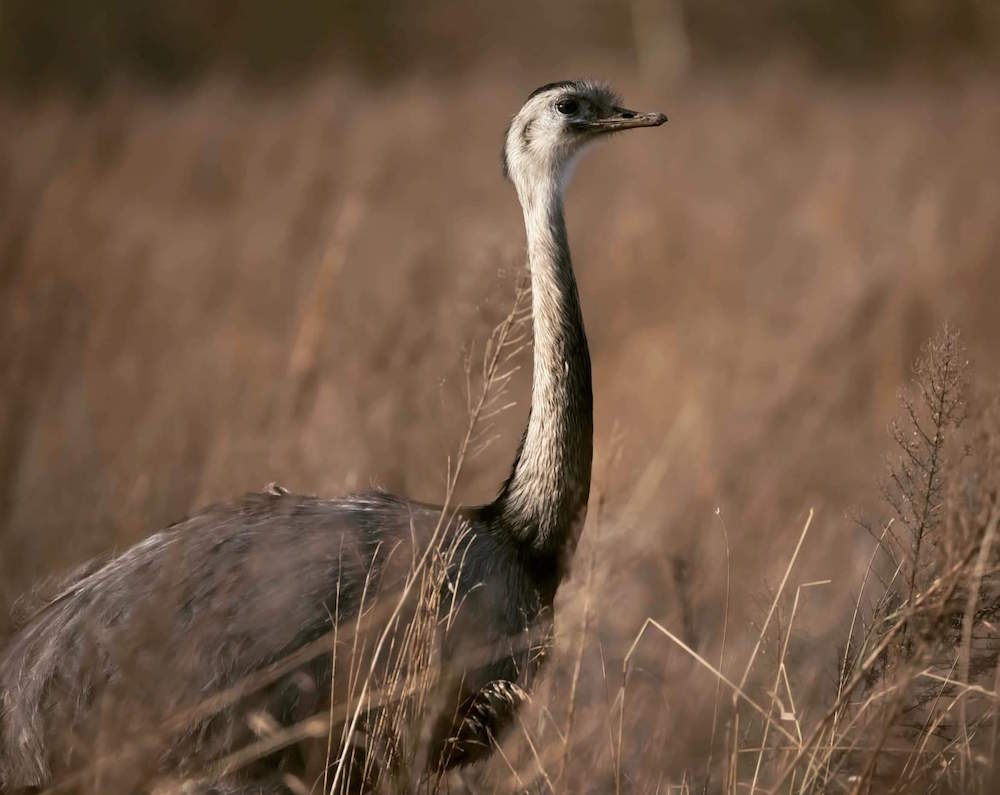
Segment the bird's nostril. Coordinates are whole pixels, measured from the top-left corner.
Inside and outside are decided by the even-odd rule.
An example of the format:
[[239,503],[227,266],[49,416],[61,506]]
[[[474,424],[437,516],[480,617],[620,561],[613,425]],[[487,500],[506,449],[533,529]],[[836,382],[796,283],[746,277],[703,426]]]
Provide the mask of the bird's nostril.
[[621,114],[622,117],[626,119],[630,119],[635,117],[636,115],[634,112],[630,111],[623,111]]

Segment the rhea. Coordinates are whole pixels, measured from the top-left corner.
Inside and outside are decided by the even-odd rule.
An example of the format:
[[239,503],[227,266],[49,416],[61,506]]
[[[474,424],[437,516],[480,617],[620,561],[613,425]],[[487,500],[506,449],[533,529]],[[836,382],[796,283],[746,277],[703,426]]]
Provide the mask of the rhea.
[[[29,614],[0,654],[0,789],[6,792],[56,786],[100,756],[102,733],[120,729],[110,751],[121,753],[130,739],[142,745],[143,721],[152,721],[152,771],[128,764],[133,779],[119,785],[134,792],[150,778],[217,760],[262,736],[251,710],[264,710],[280,729],[313,714],[325,714],[343,672],[330,657],[302,652],[339,628],[345,638],[358,621],[366,596],[391,590],[400,580],[399,561],[409,561],[439,526],[440,508],[377,491],[335,499],[300,496],[277,487],[211,507],[152,536],[111,560],[88,565],[63,581]],[[532,294],[533,382],[527,425],[510,472],[491,503],[459,509],[447,528],[462,548],[450,561],[447,602],[459,615],[438,638],[440,659],[454,668],[444,678],[450,687],[437,702],[423,757],[427,770],[441,771],[486,757],[523,699],[539,655],[521,637],[547,637],[555,594],[582,531],[590,489],[593,439],[591,364],[564,221],[563,196],[574,162],[586,145],[615,132],[664,124],[664,114],[627,111],[608,87],[584,80],[546,84],[532,93],[508,126],[503,149],[503,168],[523,208]],[[308,753],[275,743],[274,752],[232,774],[223,784],[229,792],[258,792],[280,772],[298,771]],[[265,684],[240,693],[238,684],[277,670]],[[108,792],[114,779],[106,772],[98,790]],[[212,710],[197,707],[221,694]],[[492,649],[485,657],[459,651]]]

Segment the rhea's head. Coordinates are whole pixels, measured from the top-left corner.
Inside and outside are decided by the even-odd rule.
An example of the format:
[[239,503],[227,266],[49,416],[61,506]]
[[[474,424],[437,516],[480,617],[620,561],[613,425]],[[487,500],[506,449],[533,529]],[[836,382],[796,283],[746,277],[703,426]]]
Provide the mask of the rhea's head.
[[660,126],[668,119],[660,112],[638,112],[622,107],[620,98],[606,85],[589,81],[563,81],[544,85],[533,92],[511,122],[506,133],[503,152],[504,175],[511,179],[520,194],[533,185],[554,179],[561,188],[568,178],[575,158],[587,143],[615,132],[643,127]]

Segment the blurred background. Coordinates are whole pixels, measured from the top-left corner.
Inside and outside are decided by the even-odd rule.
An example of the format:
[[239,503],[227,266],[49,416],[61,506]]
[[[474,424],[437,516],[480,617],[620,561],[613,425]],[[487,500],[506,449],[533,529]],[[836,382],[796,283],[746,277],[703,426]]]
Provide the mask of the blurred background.
[[[593,586],[607,610],[595,616],[582,676],[615,669],[647,615],[675,629],[705,653],[718,647],[726,569],[721,516],[728,530],[735,601],[729,627],[737,650],[791,553],[809,508],[817,511],[798,577],[834,581],[802,605],[799,623],[820,640],[839,631],[872,543],[850,518],[859,512],[879,522],[888,426],[921,345],[948,319],[960,330],[973,360],[977,390],[995,390],[1000,372],[1000,157],[1000,5],[990,0],[599,0],[595,2],[247,2],[0,0],[0,603],[6,609],[32,583],[88,558],[120,549],[204,505],[276,481],[295,491],[335,495],[377,484],[425,501],[442,499],[448,459],[465,431],[465,360],[479,356],[491,328],[507,312],[524,258],[520,211],[499,170],[500,141],[507,120],[536,85],[576,76],[606,78],[635,108],[666,111],[670,124],[595,148],[580,168],[568,195],[568,223],[594,362],[597,456],[591,517],[580,556],[599,555]],[[658,760],[676,777],[704,742],[704,696],[715,687],[660,644],[653,678],[671,750]],[[469,463],[460,491],[465,502],[488,501],[507,471],[524,421],[529,372],[511,387],[519,404],[498,421],[498,441]],[[577,619],[577,575],[560,596],[567,628]]]

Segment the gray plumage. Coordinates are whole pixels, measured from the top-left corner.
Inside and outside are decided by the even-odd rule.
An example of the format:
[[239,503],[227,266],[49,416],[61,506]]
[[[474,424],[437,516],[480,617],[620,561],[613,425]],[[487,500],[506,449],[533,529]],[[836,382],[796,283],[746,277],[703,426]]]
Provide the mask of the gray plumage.
[[[135,791],[165,772],[192,770],[255,740],[252,716],[262,710],[286,726],[323,710],[330,697],[329,632],[344,627],[340,642],[346,644],[364,602],[366,618],[377,631],[385,615],[366,609],[397,593],[411,565],[437,526],[441,509],[378,492],[331,500],[295,495],[273,483],[266,491],[212,507],[149,538],[119,556],[74,572],[27,615],[0,655],[0,786],[5,791],[52,785],[102,755],[101,743],[129,742],[139,750],[101,780],[104,791]],[[454,685],[440,702],[427,758],[429,768],[441,769],[482,759],[524,698],[541,655],[534,639],[550,635],[553,599],[583,526],[590,485],[593,428],[590,361],[563,218],[562,196],[575,158],[585,143],[606,132],[663,123],[665,116],[624,111],[611,91],[597,84],[573,81],[550,84],[534,92],[510,124],[504,146],[504,166],[524,210],[533,295],[534,377],[529,420],[511,472],[494,502],[460,511],[448,527],[458,546],[447,586],[461,596],[459,611],[439,638],[442,660],[460,667],[442,677]],[[294,748],[260,759],[220,786],[238,792],[242,781],[263,784],[303,762]],[[209,710],[198,711],[201,704],[267,672],[262,684]],[[463,663],[483,648],[493,650],[487,660]]]

